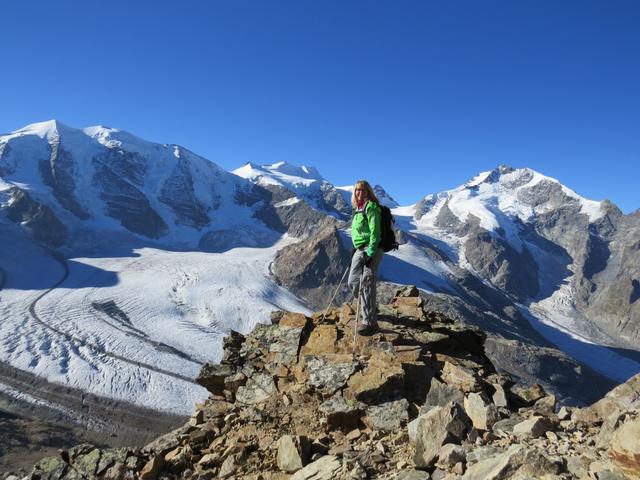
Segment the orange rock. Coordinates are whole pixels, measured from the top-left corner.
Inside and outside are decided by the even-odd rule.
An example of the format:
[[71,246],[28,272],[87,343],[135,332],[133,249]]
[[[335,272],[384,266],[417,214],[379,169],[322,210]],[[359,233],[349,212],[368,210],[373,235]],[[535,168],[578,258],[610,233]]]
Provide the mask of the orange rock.
[[300,352],[303,355],[309,355],[330,354],[337,353],[337,339],[338,333],[335,325],[318,325],[311,333],[307,342],[302,348]]
[[393,301],[394,306],[405,306],[418,307],[422,307],[423,303],[423,299],[420,297],[395,297]]
[[140,480],[154,480],[164,465],[164,457],[161,455],[155,455],[146,464],[141,471],[139,476]]
[[349,380],[348,385],[347,396],[365,402],[370,402],[385,401],[390,394],[403,389],[404,371],[401,366],[387,364],[385,365],[376,365],[370,364],[364,371],[355,373]]
[[[421,356],[422,350],[421,346],[405,345],[397,346],[394,347],[396,358],[401,362],[414,362],[418,360]],[[413,297],[407,297],[410,298],[415,298]]]
[[[421,307],[400,304],[396,306],[397,311],[399,316],[406,317],[421,319],[425,318],[424,312]],[[413,297],[408,297],[411,298]]]
[[287,312],[282,317],[278,325],[282,328],[305,328],[309,320],[304,314],[299,313]]

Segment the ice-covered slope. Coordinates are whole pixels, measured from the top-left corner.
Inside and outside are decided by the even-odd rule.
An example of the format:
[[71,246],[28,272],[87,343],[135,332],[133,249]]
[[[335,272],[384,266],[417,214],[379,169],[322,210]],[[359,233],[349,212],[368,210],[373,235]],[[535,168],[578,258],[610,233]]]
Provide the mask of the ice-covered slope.
[[258,321],[268,321],[270,311],[277,309],[307,312],[306,308],[291,294],[277,285],[269,278],[268,267],[280,243],[268,248],[238,248],[225,253],[175,252],[146,248],[125,252],[104,252],[98,257],[78,257],[66,260],[56,259],[15,232],[11,235],[3,234],[0,239],[0,262],[3,284],[0,293],[0,310],[3,320],[0,324],[0,361],[57,382],[102,396],[128,401],[144,406],[176,413],[189,413],[194,403],[206,397],[206,392],[193,382],[203,362],[220,360],[222,338],[232,329],[248,333]]

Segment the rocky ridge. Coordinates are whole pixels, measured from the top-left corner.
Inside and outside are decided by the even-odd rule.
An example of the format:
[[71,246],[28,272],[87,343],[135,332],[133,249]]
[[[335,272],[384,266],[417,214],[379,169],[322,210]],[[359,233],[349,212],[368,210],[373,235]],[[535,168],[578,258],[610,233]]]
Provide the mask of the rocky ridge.
[[540,385],[515,385],[507,375],[496,371],[484,350],[485,335],[481,330],[456,323],[448,317],[425,309],[416,288],[408,287],[398,290],[389,305],[379,305],[381,331],[369,337],[354,336],[355,314],[351,304],[309,316],[288,312],[273,312],[271,325],[258,325],[249,336],[233,333],[225,340],[225,354],[221,364],[203,366],[197,381],[211,392],[185,425],[141,448],[101,449],[88,445],[81,445],[40,461],[25,479],[38,480],[97,478],[104,479],[308,479],[485,480],[496,479],[640,479],[640,375],[633,378],[587,409],[557,408],[555,396],[546,393]]

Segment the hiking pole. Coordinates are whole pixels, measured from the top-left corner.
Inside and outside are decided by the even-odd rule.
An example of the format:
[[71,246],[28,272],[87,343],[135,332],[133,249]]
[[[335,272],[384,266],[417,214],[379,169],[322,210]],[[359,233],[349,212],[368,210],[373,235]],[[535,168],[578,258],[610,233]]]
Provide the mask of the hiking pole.
[[326,308],[324,313],[323,315],[323,319],[325,319],[328,312],[328,310],[333,303],[334,300],[339,290],[346,275],[350,268],[350,265],[348,265],[330,301]]
[[363,285],[364,273],[364,265],[363,268],[359,284],[358,292],[358,296],[356,310],[356,314],[354,328],[353,343],[352,354],[355,360],[355,353],[357,333],[358,324],[360,311],[360,303]]

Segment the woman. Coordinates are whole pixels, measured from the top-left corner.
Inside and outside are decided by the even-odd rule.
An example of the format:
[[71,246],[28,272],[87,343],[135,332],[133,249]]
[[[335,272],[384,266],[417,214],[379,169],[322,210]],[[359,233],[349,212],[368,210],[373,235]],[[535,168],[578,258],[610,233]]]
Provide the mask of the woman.
[[376,287],[377,275],[383,252],[379,246],[381,238],[381,211],[378,200],[369,183],[360,179],[355,185],[351,200],[354,213],[352,224],[352,240],[354,248],[348,282],[349,287],[356,298],[360,295],[359,299],[361,316],[361,322],[358,326],[358,333],[362,335],[371,335],[377,328],[376,293]]

